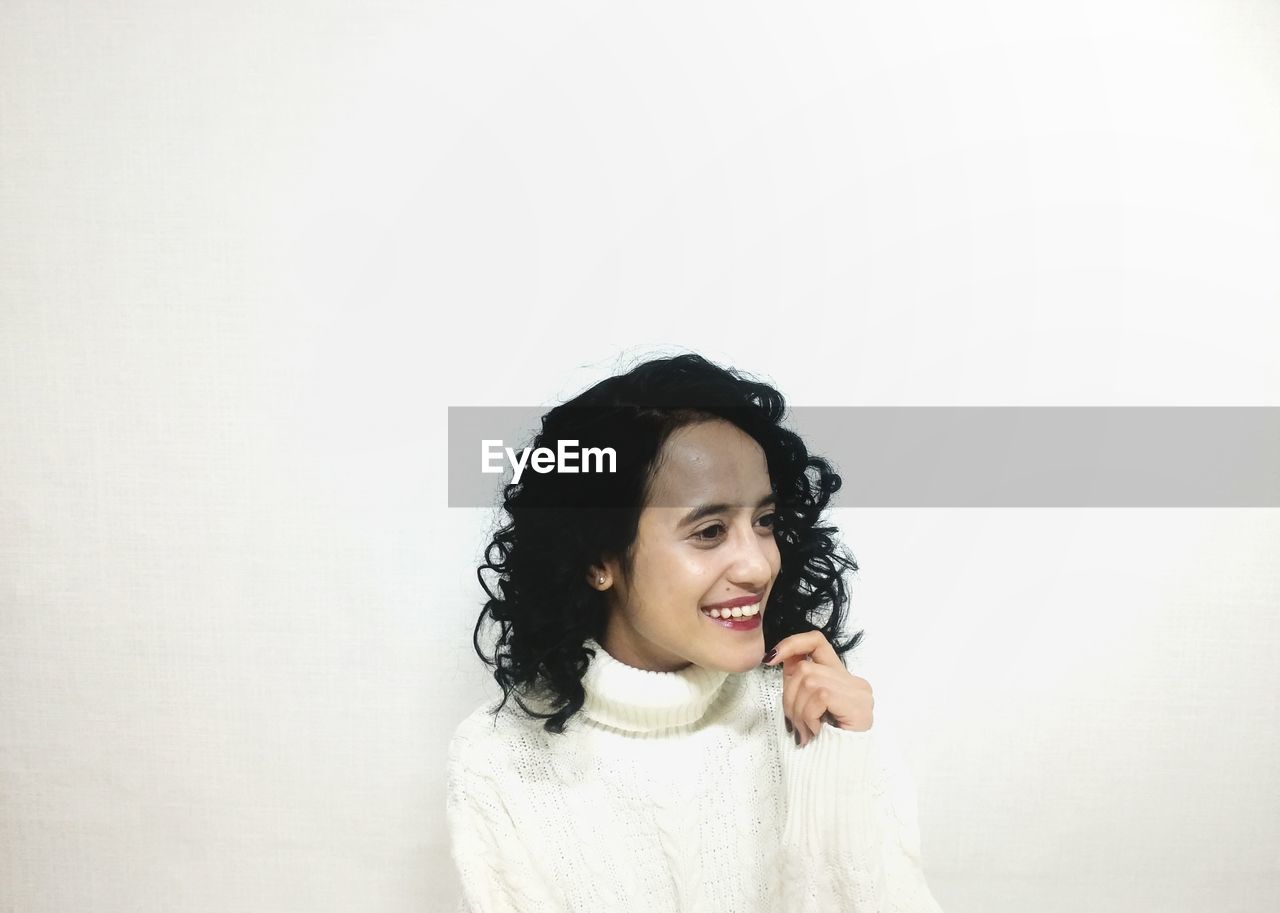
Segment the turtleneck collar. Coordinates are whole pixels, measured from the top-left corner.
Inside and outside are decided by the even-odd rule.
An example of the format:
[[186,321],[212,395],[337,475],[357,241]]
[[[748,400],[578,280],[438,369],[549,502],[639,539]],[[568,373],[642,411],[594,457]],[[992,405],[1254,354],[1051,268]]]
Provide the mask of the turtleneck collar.
[[730,673],[692,664],[678,671],[666,672],[643,670],[624,663],[612,656],[593,638],[588,637],[584,645],[596,652],[582,678],[586,696],[581,712],[597,722],[629,732],[647,732],[694,723],[702,717],[717,696]]

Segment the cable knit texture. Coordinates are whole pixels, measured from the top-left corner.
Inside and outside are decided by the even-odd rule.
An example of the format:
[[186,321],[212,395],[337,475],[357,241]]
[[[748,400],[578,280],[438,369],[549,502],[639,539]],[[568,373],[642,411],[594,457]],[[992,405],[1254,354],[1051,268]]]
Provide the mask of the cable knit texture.
[[880,718],[864,733],[823,724],[817,736],[801,748],[784,726],[781,668],[764,666],[733,674],[692,665],[676,672],[651,672],[623,664],[589,639],[595,654],[583,679],[587,700],[560,736],[546,731],[511,700],[495,718],[483,704],[460,723],[449,745],[446,812],[454,860],[463,886],[459,913],[631,913],[941,913],[923,874],[914,787],[892,734]]

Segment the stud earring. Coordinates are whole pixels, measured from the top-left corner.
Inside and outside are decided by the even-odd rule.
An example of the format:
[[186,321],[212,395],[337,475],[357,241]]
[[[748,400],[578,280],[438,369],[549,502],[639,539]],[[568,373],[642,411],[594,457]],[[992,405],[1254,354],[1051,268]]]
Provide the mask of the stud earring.
[[605,579],[602,575],[597,579],[600,584],[604,584]]

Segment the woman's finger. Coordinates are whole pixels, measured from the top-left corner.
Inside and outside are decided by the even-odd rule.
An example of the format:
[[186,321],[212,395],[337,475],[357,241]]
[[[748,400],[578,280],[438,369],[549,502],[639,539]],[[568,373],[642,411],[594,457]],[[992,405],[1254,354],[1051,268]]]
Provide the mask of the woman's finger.
[[779,641],[770,653],[766,664],[783,666],[783,714],[793,729],[798,745],[803,745],[816,736],[822,724],[822,717],[828,708],[824,700],[820,708],[806,713],[807,707],[802,707],[809,699],[813,680],[822,678],[817,669],[825,672],[834,668],[847,675],[848,671],[823,632],[819,630],[811,630],[786,637]]
[[811,686],[806,690],[806,694],[798,700],[796,707],[797,716],[803,723],[808,733],[807,737],[802,739],[802,746],[815,737],[823,724],[823,718],[828,706],[825,691],[819,686]]
[[799,712],[799,704],[805,699],[807,674],[801,672],[803,667],[812,665],[807,655],[793,656],[783,674],[783,713],[795,730],[795,735],[798,745],[803,745],[814,733]]
[[771,657],[766,661],[767,665],[776,666],[783,663],[784,669],[790,670],[792,664],[787,662],[806,655],[819,664],[844,668],[842,661],[822,631],[817,629],[787,636],[774,645]]
[[793,676],[784,674],[783,681],[782,708],[784,717],[796,731],[797,737],[799,732],[794,711],[794,705],[797,695],[797,686]]

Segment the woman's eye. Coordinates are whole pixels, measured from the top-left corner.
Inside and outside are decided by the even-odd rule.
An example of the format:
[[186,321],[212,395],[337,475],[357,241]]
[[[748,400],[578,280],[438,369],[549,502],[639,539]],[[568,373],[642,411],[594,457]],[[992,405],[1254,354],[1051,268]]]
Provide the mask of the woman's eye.
[[[695,538],[705,541],[710,541],[719,538],[725,527],[721,522],[707,527],[695,534]],[[764,524],[766,529],[773,529],[777,514],[771,513],[761,517],[757,522]]]

